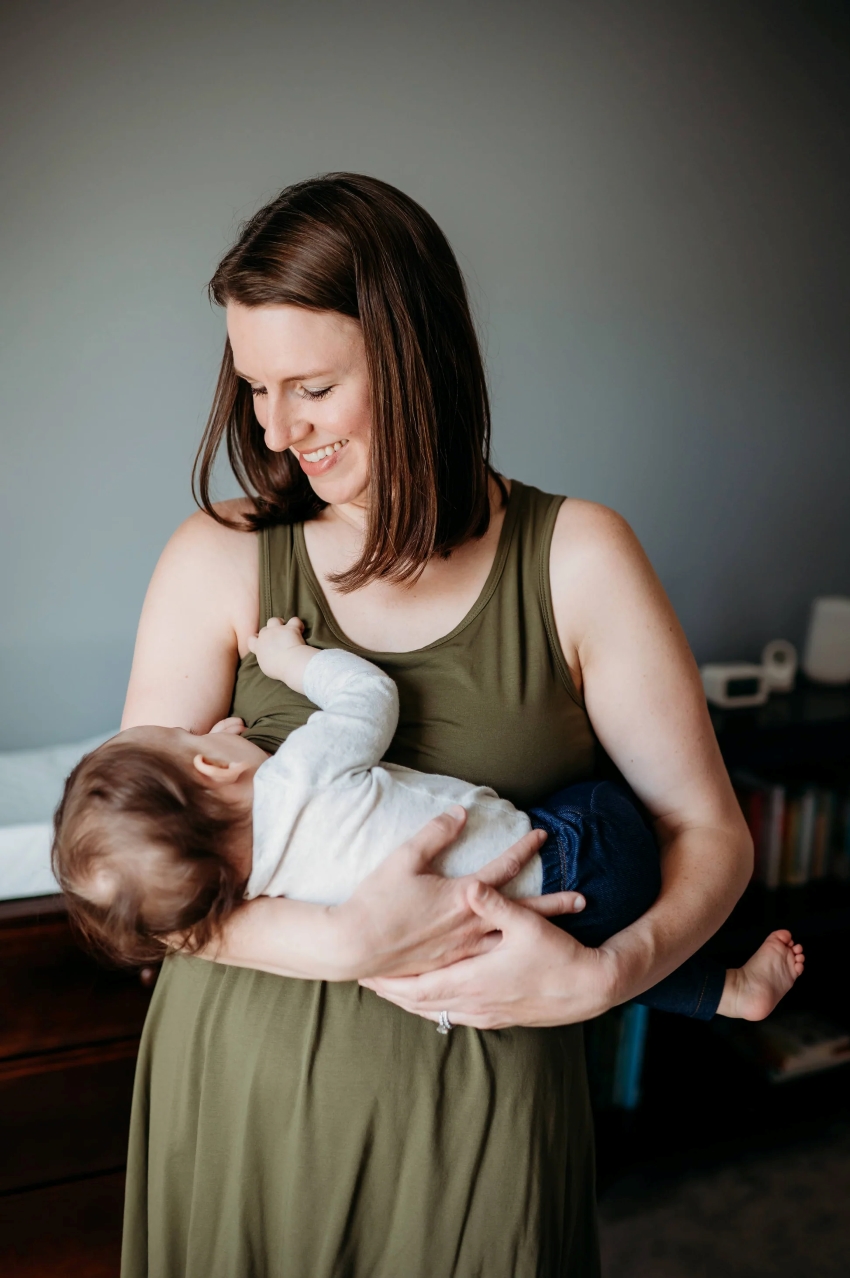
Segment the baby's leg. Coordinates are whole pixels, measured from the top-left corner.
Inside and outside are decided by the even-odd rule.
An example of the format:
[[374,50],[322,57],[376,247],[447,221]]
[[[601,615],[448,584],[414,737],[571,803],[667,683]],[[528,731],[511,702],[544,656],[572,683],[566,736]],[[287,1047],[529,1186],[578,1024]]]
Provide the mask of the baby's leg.
[[[567,788],[528,813],[535,827],[545,829],[549,837],[541,852],[544,869],[544,892],[563,890],[581,891],[587,903],[583,912],[553,920],[587,946],[597,946],[644,914],[659,895],[661,884],[659,852],[655,838],[629,796],[619,787],[604,781],[580,783]],[[717,1013],[757,1020],[769,1014],[802,970],[802,948],[794,945],[789,932],[773,933],[743,968],[728,971],[703,948],[636,1000],[649,1006],[707,1021]]]
[[[604,780],[571,785],[528,813],[535,827],[547,830],[548,838],[541,851],[544,892],[567,890],[580,891],[586,898],[585,910],[553,920],[583,944],[596,947],[643,915],[655,901],[661,889],[660,857],[656,839],[625,789]],[[660,1009],[702,1019],[712,1019],[724,991],[725,969],[702,949],[635,1001]]]
[[768,1016],[803,972],[805,959],[802,945],[794,943],[791,933],[786,930],[779,930],[772,933],[742,968],[727,970],[723,992],[716,1013],[727,1017],[758,1021]]

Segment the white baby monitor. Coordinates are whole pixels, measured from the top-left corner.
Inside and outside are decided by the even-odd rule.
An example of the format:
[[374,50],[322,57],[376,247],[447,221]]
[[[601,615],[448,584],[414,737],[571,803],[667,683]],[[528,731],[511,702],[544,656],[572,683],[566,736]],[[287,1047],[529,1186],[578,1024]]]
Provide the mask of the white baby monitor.
[[766,645],[762,653],[762,663],[770,692],[787,692],[793,690],[798,662],[797,650],[788,640],[776,639]]
[[803,670],[810,679],[827,684],[839,684],[850,682],[850,598],[838,596],[816,598],[813,602],[803,659]]

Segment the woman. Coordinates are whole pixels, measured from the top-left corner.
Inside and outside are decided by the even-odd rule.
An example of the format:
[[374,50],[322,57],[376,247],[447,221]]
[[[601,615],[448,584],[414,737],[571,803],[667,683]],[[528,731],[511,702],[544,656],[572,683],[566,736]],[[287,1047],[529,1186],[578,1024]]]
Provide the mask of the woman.
[[[721,924],[749,877],[749,839],[720,759],[692,659],[666,598],[628,527],[609,510],[501,481],[489,468],[489,417],[483,372],[460,273],[445,238],[427,214],[403,194],[373,179],[342,173],[291,187],[250,221],[211,281],[212,297],[227,308],[228,341],[199,469],[201,505],[164,551],[145,603],[124,720],[205,730],[229,712],[245,719],[249,737],[271,750],[311,712],[307,700],[262,676],[247,643],[270,615],[301,616],[311,643],[364,652],[396,678],[402,717],[389,759],[492,786],[522,805],[592,772],[597,738],[653,814],[663,849],[664,891],[648,914],[598,950],[585,949],[534,910],[506,900],[496,890],[537,847],[534,834],[474,882],[441,880],[427,865],[461,828],[449,813],[381,866],[347,905],[331,910],[279,899],[246,903],[230,926],[216,963],[176,956],[165,964],[150,1011],[139,1061],[129,1163],[123,1278],[195,1278],[280,1274],[290,1278],[459,1278],[597,1274],[591,1135],[579,1023],[646,989],[685,959]],[[248,498],[213,507],[209,498],[210,473],[222,438]],[[442,1012],[456,1028],[446,1036],[434,1032]]]

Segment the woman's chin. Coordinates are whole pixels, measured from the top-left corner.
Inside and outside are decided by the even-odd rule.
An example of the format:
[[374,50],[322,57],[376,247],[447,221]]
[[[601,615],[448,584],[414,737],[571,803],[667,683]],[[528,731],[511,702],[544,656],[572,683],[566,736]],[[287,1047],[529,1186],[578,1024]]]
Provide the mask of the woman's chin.
[[365,506],[367,501],[368,481],[330,472],[325,476],[308,477],[311,487],[319,499],[332,506],[355,505]]

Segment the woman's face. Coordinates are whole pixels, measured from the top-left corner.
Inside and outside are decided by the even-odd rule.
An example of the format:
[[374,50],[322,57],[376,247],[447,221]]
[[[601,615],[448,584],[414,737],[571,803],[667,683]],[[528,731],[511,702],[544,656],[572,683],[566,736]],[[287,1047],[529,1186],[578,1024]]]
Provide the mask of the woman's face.
[[290,448],[318,497],[332,505],[364,504],[368,485],[371,408],[365,347],[359,322],[334,312],[319,312],[288,305],[250,307],[230,302],[227,307],[227,327],[236,371],[252,388],[256,418],[265,432],[265,445],[275,453]]

